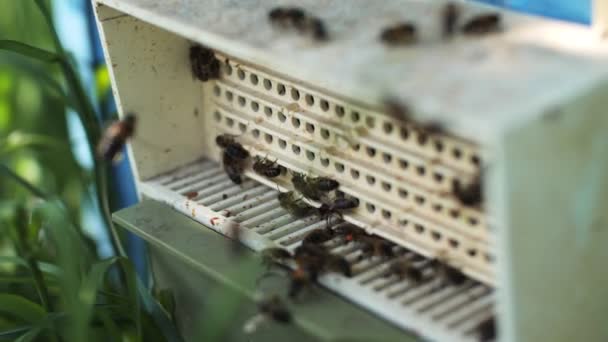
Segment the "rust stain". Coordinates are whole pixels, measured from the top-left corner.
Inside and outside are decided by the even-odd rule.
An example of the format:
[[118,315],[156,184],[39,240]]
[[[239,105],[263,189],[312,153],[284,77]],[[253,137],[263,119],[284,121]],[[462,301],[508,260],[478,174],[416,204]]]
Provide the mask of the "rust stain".
[[184,194],[184,196],[188,198],[190,200],[198,196],[198,192],[196,191],[191,191]]
[[256,124],[259,124],[263,122],[264,120],[264,118],[260,116],[257,116],[254,121],[255,121]]

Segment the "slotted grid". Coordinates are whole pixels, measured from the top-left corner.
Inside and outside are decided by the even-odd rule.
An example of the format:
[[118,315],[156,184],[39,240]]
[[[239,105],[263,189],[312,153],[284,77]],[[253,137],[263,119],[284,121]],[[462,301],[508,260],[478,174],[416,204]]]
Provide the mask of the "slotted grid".
[[[414,330],[422,336],[431,340],[446,341],[475,341],[476,327],[493,314],[494,294],[490,287],[471,279],[458,287],[441,281],[434,273],[429,260],[403,247],[394,246],[396,257],[367,256],[362,250],[362,246],[355,242],[346,242],[338,237],[324,243],[331,252],[345,257],[352,267],[354,276],[348,278],[338,274],[326,274],[319,279],[322,285],[363,306],[405,329]],[[309,231],[327,226],[325,221],[315,215],[297,219],[281,208],[277,199],[278,191],[247,177],[241,185],[234,185],[215,161],[203,160],[142,183],[142,192],[147,196],[167,203],[193,218],[222,233],[227,234],[227,220],[233,220],[239,223],[242,230],[241,241],[256,251],[269,247],[279,246],[293,251]],[[424,281],[416,283],[398,277],[390,271],[390,265],[400,258],[406,258],[424,273]],[[206,215],[197,215],[195,210],[204,210]],[[335,226],[341,222],[331,222]]]
[[[332,177],[340,182],[342,192],[359,199],[360,207],[347,217],[377,234],[429,256],[445,255],[448,262],[475,278],[489,284],[494,284],[493,268],[494,256],[490,246],[492,235],[488,228],[492,221],[481,208],[463,206],[452,194],[452,180],[471,180],[476,174],[481,164],[478,148],[474,143],[445,134],[423,134],[421,127],[410,121],[398,120],[371,108],[335,97],[231,58],[218,54],[223,66],[220,78],[211,85],[207,94],[212,130],[215,134],[227,133],[237,135],[239,140],[252,154],[277,160],[280,165],[290,170]],[[288,187],[290,175],[285,175],[277,182]],[[220,153],[215,149],[209,157],[216,158]]]

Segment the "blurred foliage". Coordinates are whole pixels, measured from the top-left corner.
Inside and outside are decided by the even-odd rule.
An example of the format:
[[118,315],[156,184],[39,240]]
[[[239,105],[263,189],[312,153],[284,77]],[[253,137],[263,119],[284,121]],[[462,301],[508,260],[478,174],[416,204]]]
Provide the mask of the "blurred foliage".
[[[93,170],[84,169],[75,158],[67,124],[68,108],[76,112],[86,132],[91,153],[101,133],[101,126],[76,72],[69,54],[64,51],[53,28],[48,10],[50,0],[0,0],[0,341],[160,341],[180,339],[166,312],[151,296],[138,279],[114,234],[116,257],[100,260],[95,244],[81,228],[82,206],[91,188],[95,188],[102,216],[109,231],[113,232],[107,205],[105,173],[107,166],[97,161]],[[98,94],[106,92],[109,85],[107,70],[102,67],[95,70]]]

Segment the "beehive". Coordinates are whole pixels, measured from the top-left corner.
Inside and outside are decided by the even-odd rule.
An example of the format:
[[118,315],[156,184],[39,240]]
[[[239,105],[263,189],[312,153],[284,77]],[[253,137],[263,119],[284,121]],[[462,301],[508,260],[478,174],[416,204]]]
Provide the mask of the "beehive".
[[[355,278],[326,275],[321,282],[404,328],[414,329],[431,340],[472,339],[479,323],[495,314],[497,297],[504,340],[530,341],[541,336],[597,338],[608,334],[596,321],[583,319],[566,309],[574,305],[586,308],[591,316],[608,313],[606,275],[590,275],[585,270],[607,258],[600,243],[608,237],[600,227],[607,217],[600,211],[608,193],[602,189],[598,170],[606,170],[606,160],[601,151],[607,144],[608,118],[602,110],[608,77],[607,48],[583,27],[503,12],[502,32],[481,37],[460,35],[450,40],[442,39],[440,19],[444,2],[388,1],[379,4],[363,1],[298,2],[306,11],[324,19],[331,39],[323,43],[270,25],[266,16],[276,2],[105,0],[95,2],[117,98],[122,112],[136,112],[140,118],[137,137],[132,142],[132,154],[141,195],[165,202],[211,229],[223,231],[225,218],[238,221],[245,229],[243,241],[256,251],[273,244],[293,249],[307,231],[326,225],[319,217],[295,219],[278,206],[277,192],[292,189],[289,172],[271,181],[247,169],[245,183],[235,186],[221,170],[221,154],[214,137],[229,132],[255,156],[275,160],[288,171],[331,177],[340,182],[340,192],[358,199],[360,207],[343,218],[396,243],[405,257],[437,258],[464,272],[471,280],[463,286],[439,286],[431,280],[419,285],[387,275],[388,260],[362,259],[356,245],[336,245],[334,251],[347,256],[355,265]],[[196,43],[213,50],[221,65],[219,79],[201,83],[192,76],[188,50]],[[405,47],[388,47],[377,38],[384,28],[402,20],[414,21],[419,32],[417,42]],[[485,200],[481,206],[465,206],[454,196],[453,181],[468,182],[482,174]],[[384,105],[386,98],[396,99],[412,112],[406,119],[389,115]],[[463,7],[462,22],[494,8],[469,4]],[[429,133],[428,125],[440,123],[443,130]],[[584,296],[571,296],[574,283]],[[423,260],[418,266],[429,274],[429,265]]]

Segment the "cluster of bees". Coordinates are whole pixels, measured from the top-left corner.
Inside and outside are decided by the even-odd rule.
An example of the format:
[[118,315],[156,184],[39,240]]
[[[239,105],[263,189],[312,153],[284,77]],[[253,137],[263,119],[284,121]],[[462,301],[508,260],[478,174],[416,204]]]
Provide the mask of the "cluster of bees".
[[193,74],[195,78],[203,82],[213,79],[217,79],[219,77],[220,67],[220,63],[211,49],[198,45],[192,45],[189,50],[189,56],[192,74]]

